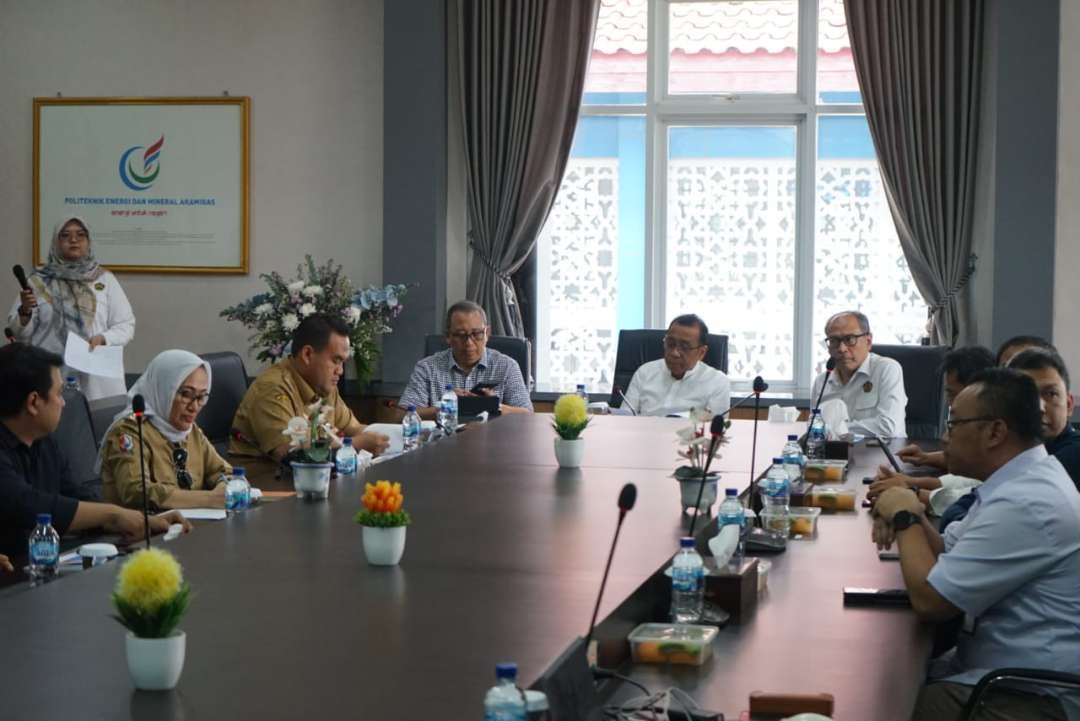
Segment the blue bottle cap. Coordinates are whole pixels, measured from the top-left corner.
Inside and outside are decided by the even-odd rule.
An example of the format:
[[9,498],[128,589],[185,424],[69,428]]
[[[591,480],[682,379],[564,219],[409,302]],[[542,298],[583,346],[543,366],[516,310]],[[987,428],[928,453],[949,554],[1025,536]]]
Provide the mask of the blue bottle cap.
[[798,436],[794,434],[789,434],[787,437],[788,441],[796,441],[798,440]]
[[342,442],[344,447],[345,446],[352,446],[354,440],[350,437],[345,437]]
[[773,463],[777,465],[783,465],[784,462],[783,457],[774,457],[773,459]]
[[245,474],[245,470],[243,466],[233,466],[233,476],[242,476]]
[[680,540],[680,548],[694,548],[694,539],[691,537],[682,537]]
[[407,407],[408,412],[415,412],[416,410],[416,405],[414,404],[409,404]]
[[735,488],[725,488],[725,497],[738,497],[738,490]]
[[581,390],[585,389],[585,384],[577,384],[576,388],[579,390]]
[[74,375],[70,375],[66,377],[66,381],[69,382],[73,382],[77,379]]
[[37,525],[51,525],[51,514],[45,513],[40,513],[42,514],[37,514],[36,519]]
[[517,673],[517,667],[516,663],[500,663],[496,665],[496,679],[516,679]]
[[453,385],[449,383],[445,385],[445,390],[448,391],[452,391],[453,389]]

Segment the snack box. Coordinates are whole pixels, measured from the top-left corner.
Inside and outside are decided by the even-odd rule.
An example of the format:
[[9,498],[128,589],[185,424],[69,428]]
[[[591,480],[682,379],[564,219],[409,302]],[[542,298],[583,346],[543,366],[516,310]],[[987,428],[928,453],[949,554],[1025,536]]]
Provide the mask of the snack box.
[[804,505],[820,508],[825,511],[855,511],[855,489],[836,486],[816,486],[804,497]]
[[712,642],[718,634],[717,627],[691,624],[659,623],[645,623],[636,627],[630,634],[628,638],[631,647],[633,663],[644,663],[675,664],[702,666],[712,655]]
[[812,483],[841,483],[845,482],[848,465],[846,460],[819,460],[807,461],[803,471],[803,479]]
[[811,538],[815,536],[817,531],[816,527],[818,518],[822,509],[818,507],[802,506],[804,507],[791,507],[789,512],[790,524],[789,536],[792,538]]

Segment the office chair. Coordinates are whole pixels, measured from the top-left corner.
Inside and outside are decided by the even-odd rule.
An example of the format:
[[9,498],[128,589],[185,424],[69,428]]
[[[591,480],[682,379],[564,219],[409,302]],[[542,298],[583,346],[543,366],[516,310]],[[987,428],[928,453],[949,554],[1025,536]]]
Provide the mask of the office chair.
[[937,439],[941,437],[946,409],[943,394],[944,375],[940,367],[949,348],[945,346],[897,345],[883,345],[873,344],[872,352],[899,362],[903,370],[904,387],[908,400],[906,408],[906,434],[909,439]]
[[[609,404],[613,409],[621,406],[622,400],[615,391],[615,387],[626,391],[635,372],[643,364],[664,357],[663,338],[667,331],[654,329],[642,329],[638,330],[621,330],[619,334],[614,375],[614,382]],[[728,339],[727,335],[708,334],[706,342],[708,350],[703,362],[712,367],[726,373],[728,369]]]

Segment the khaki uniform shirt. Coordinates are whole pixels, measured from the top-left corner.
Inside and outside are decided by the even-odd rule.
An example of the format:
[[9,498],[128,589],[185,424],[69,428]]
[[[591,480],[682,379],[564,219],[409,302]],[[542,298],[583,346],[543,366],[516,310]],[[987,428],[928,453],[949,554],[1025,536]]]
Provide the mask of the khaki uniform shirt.
[[[127,418],[116,424],[102,443],[102,494],[105,501],[133,508],[142,508],[142,483],[140,470],[137,426],[134,419]],[[143,422],[143,467],[146,473],[148,503],[151,508],[162,509],[166,499],[178,486],[173,458],[174,444],[166,438],[149,422]],[[188,452],[186,467],[192,478],[192,490],[211,490],[220,482],[222,475],[231,473],[231,467],[217,452],[199,427],[194,425],[183,444]]]
[[[288,438],[283,432],[293,417],[307,415],[307,407],[320,397],[295,369],[291,358],[286,358],[261,373],[248,389],[234,417],[229,447],[229,454],[241,457],[267,457],[275,448],[288,443]],[[332,424],[339,431],[351,435],[360,432],[361,426],[336,390],[323,400],[333,408]]]

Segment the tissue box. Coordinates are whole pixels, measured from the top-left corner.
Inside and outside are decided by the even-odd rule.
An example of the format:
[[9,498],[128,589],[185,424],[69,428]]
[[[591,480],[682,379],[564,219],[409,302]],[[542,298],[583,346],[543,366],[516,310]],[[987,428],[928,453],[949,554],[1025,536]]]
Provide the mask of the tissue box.
[[630,634],[628,638],[634,663],[663,663],[701,666],[711,657],[712,649],[711,644],[718,632],[715,627],[691,624],[657,623],[645,623],[636,627]]
[[730,614],[730,622],[736,624],[750,620],[756,610],[759,560],[755,558],[748,558],[743,560],[737,570],[727,565],[720,568],[711,568],[705,578],[705,601],[711,603]]

